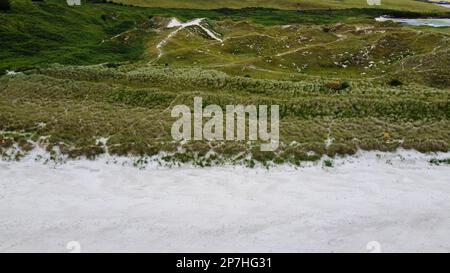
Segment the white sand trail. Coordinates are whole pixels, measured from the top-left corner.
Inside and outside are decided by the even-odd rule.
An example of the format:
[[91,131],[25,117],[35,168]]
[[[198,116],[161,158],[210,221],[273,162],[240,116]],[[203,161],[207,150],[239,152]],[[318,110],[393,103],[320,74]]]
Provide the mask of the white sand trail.
[[168,23],[167,28],[177,28],[177,29],[173,31],[164,39],[159,42],[156,47],[158,49],[159,53],[158,57],[157,59],[161,58],[163,54],[162,47],[166,45],[172,37],[173,37],[180,31],[188,27],[194,26],[198,26],[199,27],[210,37],[220,42],[224,41],[218,37],[215,33],[200,24],[206,19],[204,18],[200,18],[194,19],[185,23],[180,22],[177,18],[172,18],[170,22]]

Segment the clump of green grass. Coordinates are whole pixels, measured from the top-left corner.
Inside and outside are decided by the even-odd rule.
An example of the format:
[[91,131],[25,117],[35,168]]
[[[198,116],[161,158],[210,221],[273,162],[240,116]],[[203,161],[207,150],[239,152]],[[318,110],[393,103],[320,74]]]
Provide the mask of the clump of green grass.
[[324,86],[326,90],[337,92],[345,90],[349,88],[350,88],[350,84],[346,81],[338,83],[334,82],[332,82],[326,83]]
[[443,159],[439,159],[436,158],[429,160],[430,164],[437,165],[441,165],[443,164],[450,165],[450,158]]
[[332,160],[328,159],[326,161],[325,159],[323,163],[324,165],[324,166],[328,168],[332,168],[334,165]]
[[387,83],[391,86],[399,86],[403,85],[403,82],[401,80],[397,79],[392,79]]

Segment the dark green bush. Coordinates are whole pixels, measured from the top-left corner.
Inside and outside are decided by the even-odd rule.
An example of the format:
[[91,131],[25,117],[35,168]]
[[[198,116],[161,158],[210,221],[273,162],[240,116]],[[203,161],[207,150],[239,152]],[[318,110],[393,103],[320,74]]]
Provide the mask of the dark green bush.
[[434,165],[449,164],[450,166],[450,158],[444,159],[438,159],[434,158],[429,161],[429,162]]
[[337,83],[333,82],[329,83],[326,83],[325,86],[326,89],[332,91],[341,91],[346,89],[350,87],[350,85],[349,83],[344,81],[345,82]]
[[393,79],[391,80],[387,83],[391,86],[400,86],[404,84],[398,79]]
[[8,0],[0,0],[0,10],[10,10],[11,8],[10,1]]

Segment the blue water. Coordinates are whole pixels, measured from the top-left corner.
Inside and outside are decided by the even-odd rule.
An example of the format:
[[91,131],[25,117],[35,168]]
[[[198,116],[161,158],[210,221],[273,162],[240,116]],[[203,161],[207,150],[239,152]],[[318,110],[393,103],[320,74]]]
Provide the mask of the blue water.
[[383,17],[379,17],[375,20],[380,22],[387,21],[392,21],[397,22],[408,25],[417,26],[422,26],[441,27],[450,27],[450,19],[446,18],[440,19],[432,19],[434,18],[426,19],[414,19],[394,18]]
[[450,3],[437,3],[434,5],[442,6],[443,7],[450,8]]

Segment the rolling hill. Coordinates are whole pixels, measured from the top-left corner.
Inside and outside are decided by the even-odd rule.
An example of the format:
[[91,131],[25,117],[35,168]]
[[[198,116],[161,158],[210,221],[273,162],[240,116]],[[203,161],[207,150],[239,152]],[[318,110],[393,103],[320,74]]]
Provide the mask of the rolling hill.
[[369,8],[367,7],[376,8],[402,10],[421,12],[442,12],[449,11],[444,7],[440,7],[423,1],[411,0],[381,0],[381,6],[369,6],[366,0],[323,0],[319,1],[313,0],[113,0],[114,2],[149,7],[180,8],[207,9],[230,8],[260,7],[280,9],[300,10],[311,9],[324,9]]

